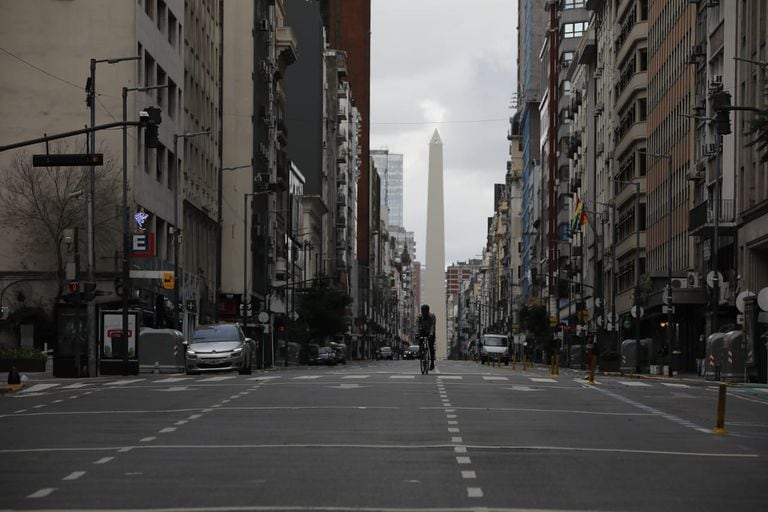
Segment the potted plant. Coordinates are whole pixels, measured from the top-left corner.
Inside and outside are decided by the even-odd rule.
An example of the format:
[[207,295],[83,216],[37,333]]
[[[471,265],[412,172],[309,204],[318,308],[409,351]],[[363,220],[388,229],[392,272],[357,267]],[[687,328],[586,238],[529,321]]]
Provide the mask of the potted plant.
[[8,371],[15,366],[18,371],[41,372],[45,371],[47,356],[45,353],[30,347],[0,347],[0,371]]

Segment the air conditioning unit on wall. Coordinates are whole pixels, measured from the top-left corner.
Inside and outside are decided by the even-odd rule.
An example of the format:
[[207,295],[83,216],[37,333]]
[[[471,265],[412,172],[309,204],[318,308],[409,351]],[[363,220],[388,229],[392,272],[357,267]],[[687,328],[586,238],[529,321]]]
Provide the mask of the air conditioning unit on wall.
[[672,288],[676,289],[687,288],[688,286],[688,279],[686,278],[672,278],[671,280],[671,284]]

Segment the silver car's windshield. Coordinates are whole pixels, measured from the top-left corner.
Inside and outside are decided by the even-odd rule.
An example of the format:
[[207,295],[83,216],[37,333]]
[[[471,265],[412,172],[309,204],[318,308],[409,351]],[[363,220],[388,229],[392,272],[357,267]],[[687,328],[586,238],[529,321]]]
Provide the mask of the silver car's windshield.
[[507,345],[507,337],[499,337],[493,336],[495,337],[483,337],[483,343],[487,346],[498,347],[502,347]]
[[194,333],[190,342],[193,344],[198,343],[221,342],[233,342],[240,341],[240,339],[236,325],[225,325],[223,326],[211,326],[198,328]]

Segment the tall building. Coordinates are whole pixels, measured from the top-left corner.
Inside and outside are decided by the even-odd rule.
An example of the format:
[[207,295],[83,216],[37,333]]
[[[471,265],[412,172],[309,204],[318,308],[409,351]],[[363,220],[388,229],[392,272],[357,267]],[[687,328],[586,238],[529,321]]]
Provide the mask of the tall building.
[[522,157],[522,214],[521,218],[523,238],[522,242],[523,294],[530,299],[534,294],[533,275],[538,266],[537,239],[536,235],[540,209],[538,204],[541,167],[540,136],[540,115],[539,106],[546,83],[542,81],[541,64],[538,54],[544,42],[547,31],[547,12],[537,0],[519,0],[518,5],[518,76],[517,109],[520,114]]
[[383,205],[386,209],[388,216],[388,222],[390,226],[403,226],[403,154],[392,153],[387,149],[372,149],[370,152],[371,158],[382,179],[382,183]]
[[[358,274],[357,279],[358,295],[361,297],[367,294],[370,288],[370,245],[372,226],[377,220],[371,217],[371,174],[369,148],[370,120],[370,69],[371,5],[370,0],[348,0],[344,2],[329,0],[321,0],[322,7],[328,33],[328,41],[331,48],[346,52],[347,60],[347,76],[355,97],[355,104],[360,116],[360,130],[359,140],[360,150],[357,203],[357,250]],[[358,320],[365,316],[365,303],[359,299],[356,313]]]
[[[2,78],[0,84],[4,92],[0,100],[5,118],[0,130],[2,141],[14,142],[77,129],[90,124],[83,88],[93,58],[96,80],[89,80],[97,125],[120,120],[122,109],[121,89],[127,87],[126,108],[128,121],[137,121],[141,109],[154,105],[162,110],[157,147],[148,147],[137,129],[130,127],[126,150],[128,185],[129,232],[147,240],[147,246],[129,258],[131,270],[172,271],[176,260],[180,271],[175,280],[180,300],[186,302],[180,317],[187,332],[199,321],[212,320],[216,315],[219,220],[219,170],[221,166],[221,22],[219,9],[203,1],[156,0],[110,3],[95,1],[63,2],[37,1],[4,4],[0,28]],[[96,146],[109,164],[96,170],[110,185],[99,190],[94,228],[93,271],[102,309],[115,308],[121,301],[113,292],[132,289],[144,325],[171,326],[175,320],[174,291],[163,288],[160,279],[133,279],[128,283],[120,282],[114,261],[121,252],[121,212],[115,215],[114,205],[121,202],[120,160],[124,153],[120,131],[97,131]],[[52,316],[54,303],[62,296],[64,274],[55,243],[40,243],[33,252],[25,248],[24,241],[34,239],[17,230],[6,235],[2,250],[2,274],[21,281],[12,287],[32,301],[42,304],[46,316],[31,320],[33,343],[56,337],[49,326],[57,325]],[[86,242],[87,216],[84,211],[60,227],[79,228],[82,261],[90,250]],[[53,151],[86,153],[82,137],[69,140]],[[13,166],[14,153],[0,154],[0,164],[5,170]],[[95,324],[89,325],[89,355],[94,362]],[[89,280],[86,268],[81,268],[76,279]],[[139,88],[165,86],[144,91]],[[10,303],[12,310],[22,305]]]

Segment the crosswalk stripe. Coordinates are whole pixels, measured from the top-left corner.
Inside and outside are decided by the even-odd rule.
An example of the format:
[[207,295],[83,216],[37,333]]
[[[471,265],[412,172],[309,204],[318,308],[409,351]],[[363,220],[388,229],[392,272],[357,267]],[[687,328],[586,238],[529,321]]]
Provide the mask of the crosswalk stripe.
[[249,378],[246,380],[253,381],[265,381],[269,380],[278,379],[282,377],[276,376],[264,376],[262,377],[257,377]]
[[191,379],[191,377],[170,377],[172,378],[168,378],[155,381],[157,383],[173,383],[180,382],[182,381]]
[[79,389],[85,387],[89,385],[88,383],[75,383],[65,386],[63,386],[59,389]]
[[59,384],[55,383],[51,384],[37,384],[30,386],[32,387],[26,388],[21,390],[20,393],[28,393],[41,391],[47,389],[54,387],[59,386]]
[[668,387],[681,388],[690,388],[690,386],[685,384],[675,383],[663,383],[661,384]]
[[530,380],[534,382],[547,383],[553,383],[557,382],[557,380],[549,378],[530,378]]
[[650,385],[646,383],[642,382],[634,381],[619,381],[620,384],[631,387],[650,387]]
[[455,375],[437,375],[438,379],[449,380],[463,380],[463,376]]
[[342,377],[342,379],[366,379],[370,377],[370,375],[350,375]]
[[128,384],[139,382],[147,380],[143,378],[139,378],[141,379],[135,379],[121,380],[110,382],[105,383],[104,385],[107,386],[120,386]]
[[205,383],[208,382],[219,382],[236,378],[235,376],[218,376],[216,377],[211,377],[200,380],[199,382]]
[[489,381],[505,381],[510,380],[506,377],[500,376],[484,376],[483,379]]
[[393,379],[414,379],[415,377],[415,375],[392,375],[388,378]]
[[306,376],[302,376],[294,377],[294,380],[302,380],[313,379],[317,379],[321,377],[320,375],[304,375]]

